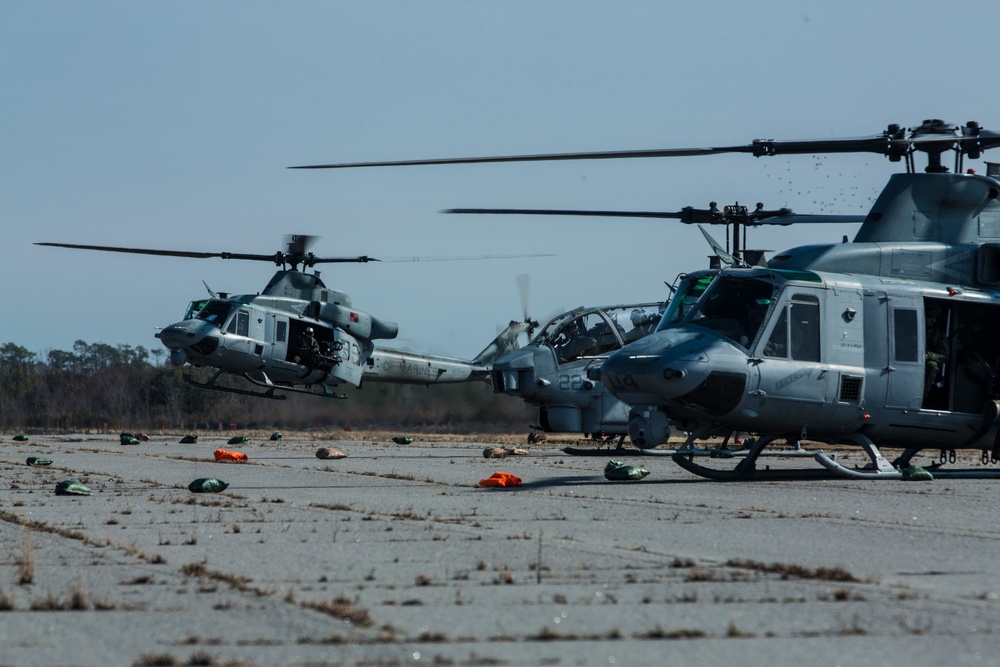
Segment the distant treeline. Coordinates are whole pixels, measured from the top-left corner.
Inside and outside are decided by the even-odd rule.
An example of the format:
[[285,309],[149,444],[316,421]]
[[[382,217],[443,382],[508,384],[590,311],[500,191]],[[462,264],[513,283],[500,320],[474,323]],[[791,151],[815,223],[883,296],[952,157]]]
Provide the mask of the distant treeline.
[[[150,362],[151,352],[147,348],[76,341],[71,351],[53,350],[41,356],[11,342],[0,346],[0,430],[26,430],[69,431],[90,429],[127,430],[250,428],[320,429],[417,428],[458,432],[523,430],[534,418],[534,411],[517,398],[495,395],[487,384],[477,382],[433,387],[371,383],[360,389],[348,388],[349,400],[340,400],[290,394],[286,400],[272,400],[197,388],[183,381],[182,374],[189,373],[204,382],[213,375],[213,369],[167,366]],[[157,349],[152,355],[159,358],[163,353]]]

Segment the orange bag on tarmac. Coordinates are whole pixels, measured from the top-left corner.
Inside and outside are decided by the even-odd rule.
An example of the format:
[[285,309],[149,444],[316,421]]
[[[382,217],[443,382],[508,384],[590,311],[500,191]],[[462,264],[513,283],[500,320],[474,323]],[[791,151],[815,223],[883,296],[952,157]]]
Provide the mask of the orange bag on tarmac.
[[215,459],[218,462],[244,462],[248,460],[248,456],[244,453],[233,451],[229,451],[221,449],[217,449],[214,453]]
[[510,473],[500,472],[496,472],[488,478],[484,479],[479,482],[479,487],[520,487],[522,483],[520,478]]

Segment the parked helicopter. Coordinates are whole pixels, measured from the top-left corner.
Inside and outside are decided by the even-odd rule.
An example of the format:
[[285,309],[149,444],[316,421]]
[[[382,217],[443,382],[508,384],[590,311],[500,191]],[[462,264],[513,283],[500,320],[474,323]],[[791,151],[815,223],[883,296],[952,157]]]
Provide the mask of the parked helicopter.
[[[749,479],[808,476],[812,472],[855,478],[902,478],[919,450],[941,450],[941,460],[956,461],[956,449],[979,449],[983,464],[1000,459],[1000,389],[994,333],[1000,323],[1000,173],[992,167],[986,176],[962,172],[963,158],[1000,145],[1000,135],[983,131],[974,123],[954,128],[934,120],[907,131],[892,125],[880,137],[809,142],[753,142],[758,155],[866,151],[906,160],[907,173],[892,176],[852,243],[805,246],[779,253],[763,268],[725,270],[688,316],[608,358],[600,373],[612,394],[636,407],[629,430],[646,447],[665,440],[670,424],[689,433],[689,443],[720,429],[742,429],[764,434],[734,471],[712,470],[679,453],[673,459],[691,472],[715,479]],[[824,471],[757,471],[754,460],[773,440],[806,439],[860,445],[871,461],[865,470],[850,470],[820,451],[815,456]],[[925,173],[914,173],[914,154],[919,150],[929,157]],[[947,149],[956,153],[954,174],[940,160]],[[905,450],[891,463],[878,447]],[[961,474],[994,476],[981,471]]]
[[[494,391],[521,398],[538,409],[537,430],[547,433],[581,433],[598,441],[617,437],[617,448],[621,449],[630,421],[630,407],[610,394],[599,379],[591,379],[609,354],[653,332],[661,320],[667,305],[665,301],[596,307],[580,307],[554,317],[527,345],[495,359],[492,374]],[[715,252],[710,257],[710,270],[681,275],[685,289],[673,297],[669,320],[676,321],[683,317],[711,282],[720,266],[748,266],[762,260],[763,251],[744,251],[746,228],[767,225],[788,225],[798,223],[863,222],[860,216],[796,215],[790,209],[766,210],[760,202],[753,211],[738,203],[720,208],[713,201],[707,209],[688,207],[676,212],[571,210],[565,209],[450,208],[444,213],[467,214],[630,217],[674,219],[686,224],[698,224]],[[726,248],[722,246],[702,228],[702,224],[726,226]],[[565,451],[570,454],[603,453],[597,450],[568,447]],[[734,244],[729,247],[730,230]]]
[[[756,156],[861,152],[879,154],[907,165],[906,173],[892,176],[851,244],[805,246],[781,252],[762,268],[724,270],[691,312],[680,323],[673,323],[609,356],[598,376],[617,398],[638,408],[632,420],[633,441],[649,447],[665,440],[671,424],[688,433],[688,444],[715,433],[745,430],[762,434],[749,454],[733,471],[711,470],[678,453],[673,459],[693,472],[717,479],[755,479],[806,475],[810,472],[860,478],[902,478],[918,451],[939,448],[943,459],[954,461],[957,448],[980,450],[983,464],[1000,460],[1000,372],[994,343],[1000,317],[1000,170],[991,164],[986,176],[962,172],[964,158],[978,159],[984,151],[1000,146],[1000,135],[972,122],[956,127],[933,118],[912,129],[893,124],[877,135],[859,138],[797,141],[758,140],[734,146],[324,165],[328,167],[692,156],[745,152]],[[848,443],[862,447],[870,460],[866,470],[850,470],[821,452],[815,455],[823,471],[757,471],[755,459],[773,440],[806,439]],[[905,450],[892,463],[880,453],[879,446]],[[925,173],[915,173],[915,153],[927,155]],[[956,153],[953,174],[941,161],[947,150]]]
[[[205,383],[185,374],[184,379],[197,387],[274,399],[286,399],[286,391],[333,398],[347,398],[332,389],[341,384],[360,386],[365,381],[431,385],[488,379],[493,359],[518,346],[518,338],[528,325],[514,321],[471,361],[379,346],[374,341],[396,338],[398,326],[354,307],[347,293],[326,287],[317,271],[305,272],[315,264],[382,261],[369,256],[318,258],[307,249],[317,237],[296,234],[287,239],[287,250],[268,255],[194,252],[41,242],[36,245],[177,257],[237,259],[272,262],[280,268],[260,294],[231,295],[210,293],[211,298],[192,301],[182,321],[167,326],[155,335],[169,349],[171,364],[217,368],[215,375]],[[222,376],[235,376],[261,389],[257,390],[219,384]],[[478,259],[500,259],[508,256],[490,255]]]

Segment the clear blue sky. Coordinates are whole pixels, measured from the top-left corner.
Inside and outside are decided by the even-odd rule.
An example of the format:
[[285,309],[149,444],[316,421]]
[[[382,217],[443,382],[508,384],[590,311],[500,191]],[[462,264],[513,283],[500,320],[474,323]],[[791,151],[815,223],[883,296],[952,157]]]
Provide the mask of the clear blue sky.
[[[321,171],[289,171],[286,166],[326,162],[742,144],[756,138],[797,139],[875,134],[893,122],[911,126],[933,117],[1000,130],[1000,88],[993,82],[996,59],[989,28],[999,13],[995,2],[701,2],[697,3],[552,1],[466,2],[52,2],[0,3],[0,103],[0,214],[4,232],[0,252],[4,313],[0,342],[14,342],[36,352],[70,348],[75,340],[156,347],[155,328],[179,320],[188,301],[205,295],[202,279],[217,291],[258,292],[274,267],[247,262],[139,257],[37,247],[35,241],[264,253],[277,251],[286,232],[321,235],[316,254],[372,256],[557,253],[548,259],[325,267],[326,284],[349,292],[357,307],[400,324],[400,343],[456,356],[474,356],[495,334],[497,324],[520,316],[515,276],[532,273],[532,313],[539,318],[560,308],[663,298],[665,280],[706,265],[708,249],[697,228],[659,221],[450,216],[438,213],[446,207],[536,207],[676,210],[687,205],[756,201],[801,212],[863,214],[895,167],[879,156],[722,157]],[[772,249],[836,240],[856,230],[825,226],[753,231],[750,245]]]

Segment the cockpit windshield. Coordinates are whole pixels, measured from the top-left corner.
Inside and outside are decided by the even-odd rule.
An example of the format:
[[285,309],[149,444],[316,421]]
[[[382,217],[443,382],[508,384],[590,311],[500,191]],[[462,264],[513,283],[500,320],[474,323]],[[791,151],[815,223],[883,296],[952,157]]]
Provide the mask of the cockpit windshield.
[[696,303],[708,288],[718,274],[717,272],[708,273],[690,274],[683,277],[663,316],[655,329],[659,331],[667,327],[680,322],[692,311]]
[[221,327],[223,326],[231,313],[234,305],[231,301],[213,300],[208,301],[197,313],[195,317],[201,320],[207,321]]
[[664,303],[649,303],[594,309],[576,309],[554,319],[532,340],[533,344],[550,346],[556,353],[560,364],[582,358],[608,354],[628,343],[652,332],[661,315]]
[[185,313],[184,320],[193,319],[209,301],[208,299],[198,299],[190,302],[188,307]]
[[773,283],[755,278],[720,275],[690,313],[686,321],[712,330],[746,348],[755,340],[770,306],[777,288]]

